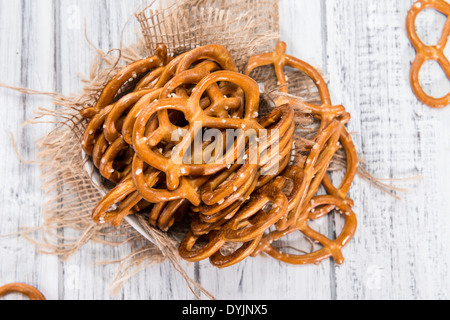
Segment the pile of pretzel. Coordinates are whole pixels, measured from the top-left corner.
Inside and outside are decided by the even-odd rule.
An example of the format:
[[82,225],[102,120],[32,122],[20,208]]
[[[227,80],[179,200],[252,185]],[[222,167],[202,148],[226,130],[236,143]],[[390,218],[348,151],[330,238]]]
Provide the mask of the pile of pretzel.
[[[165,45],[158,46],[155,55],[128,65],[114,76],[106,85],[95,106],[86,107],[81,113],[88,123],[82,143],[83,151],[90,156],[103,177],[116,185],[93,210],[93,218],[96,223],[120,226],[126,216],[133,214],[148,214],[151,225],[164,231],[171,229],[176,222],[188,219],[190,228],[179,248],[179,255],[187,261],[194,262],[209,259],[212,265],[221,268],[232,266],[249,257],[265,253],[283,262],[294,264],[311,264],[333,257],[338,264],[343,264],[342,250],[356,232],[357,222],[348,193],[357,171],[358,162],[355,147],[345,126],[351,118],[343,106],[333,106],[325,81],[315,69],[306,63],[286,54],[286,45],[281,41],[275,52],[254,56],[250,59],[245,73],[240,73],[227,49],[219,45],[210,45],[197,48],[175,57],[169,57]],[[306,155],[299,155],[292,161],[296,128],[294,106],[299,104],[299,100],[290,97],[285,71],[286,67],[294,68],[304,73],[316,83],[322,101],[321,105],[304,103],[312,118],[320,122],[320,126]],[[274,65],[281,93],[275,102],[275,106],[270,114],[260,118],[260,93],[258,83],[249,76],[256,68]],[[321,250],[305,254],[286,254],[272,244],[294,232],[301,232],[310,240],[321,244]],[[308,223],[335,212],[345,217],[345,224],[340,235],[332,240],[312,229]],[[333,158],[339,149],[345,151],[347,163],[345,176],[339,188],[333,185],[327,173]],[[200,152],[189,153],[198,135],[204,133],[206,129],[214,129],[223,135],[202,142]],[[239,135],[233,144],[222,143],[230,129],[243,133],[256,132],[256,136]],[[326,189],[327,195],[317,195],[321,185]]]

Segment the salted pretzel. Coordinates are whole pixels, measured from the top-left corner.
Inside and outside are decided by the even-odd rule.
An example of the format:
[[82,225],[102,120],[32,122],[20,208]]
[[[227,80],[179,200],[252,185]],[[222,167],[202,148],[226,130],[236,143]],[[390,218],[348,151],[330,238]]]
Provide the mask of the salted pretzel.
[[163,231],[167,231],[173,226],[176,221],[181,219],[187,214],[190,204],[189,200],[181,199],[177,200],[163,203],[159,203],[155,204],[150,213],[149,223],[153,226],[158,228]]
[[[294,68],[304,73],[312,79],[318,89],[322,103],[321,106],[306,102],[300,102],[313,112],[314,116],[319,118],[321,121],[319,132],[323,131],[333,120],[339,117],[344,117],[348,118],[350,115],[345,110],[344,106],[333,106],[331,100],[330,93],[325,81],[318,71],[308,63],[286,54],[286,45],[283,41],[277,45],[276,52],[259,55],[250,58],[246,72],[249,76],[253,70],[259,67],[269,65],[274,65],[281,92],[284,93],[289,93],[284,69],[286,66]],[[358,159],[356,149],[348,131],[345,128],[341,131],[340,142],[344,149],[347,157],[347,168],[345,176],[338,189],[333,185],[327,174],[324,178],[324,184],[328,192],[344,199],[347,198],[347,194],[352,183],[357,173],[358,165]],[[276,99],[276,105],[281,105],[287,103],[294,105],[299,103],[298,99],[287,96],[281,96]]]
[[[139,101],[142,98],[146,95],[156,91],[153,89],[143,89],[138,91],[133,92],[123,97],[116,103],[113,106],[108,112],[108,114],[104,122],[103,133],[105,137],[108,142],[113,143],[122,136],[122,132],[126,116],[128,116],[130,109],[134,107]],[[119,123],[122,119],[122,125],[119,127]]]
[[231,198],[235,201],[216,213],[208,212],[207,214],[203,214],[200,212],[196,215],[194,215],[193,220],[191,224],[191,229],[194,235],[204,235],[209,233],[214,230],[222,228],[225,224],[233,218],[241,208],[248,200],[253,193],[256,187],[258,179],[258,175],[252,179],[254,180],[249,179],[251,185],[246,192],[239,198],[237,198],[237,194],[232,195]]
[[82,146],[83,150],[87,155],[91,156],[93,153],[96,144],[103,133],[98,134],[103,128],[104,123],[107,117],[115,105],[110,105],[97,114],[91,119],[86,128],[84,134],[82,141]]
[[[450,105],[450,93],[441,98],[436,98],[429,95],[425,92],[420,83],[419,75],[423,65],[428,61],[433,60],[437,61],[442,69],[445,73],[448,79],[450,79],[450,64],[444,53],[445,48],[450,34],[450,4],[443,0],[417,0],[409,11],[406,22],[406,27],[408,36],[413,46],[416,51],[417,55],[411,67],[410,76],[411,85],[414,93],[421,102],[433,108],[442,108]],[[427,45],[422,42],[416,31],[416,19],[420,12],[430,8],[436,10],[446,16],[447,20],[440,39],[436,45]]]
[[[188,99],[177,98],[167,99],[163,99],[156,101],[143,110],[140,115],[136,120],[133,133],[133,144],[139,158],[153,167],[166,173],[167,177],[167,186],[170,190],[174,190],[178,188],[180,184],[180,178],[184,176],[197,175],[212,175],[226,168],[227,164],[212,164],[190,165],[175,163],[172,159],[168,159],[155,153],[152,149],[160,143],[163,138],[159,131],[155,135],[145,136],[145,131],[148,123],[152,117],[157,113],[164,110],[175,110],[183,113],[189,124],[188,134],[183,140],[174,150],[175,155],[180,154],[182,150],[186,150],[192,143],[194,139],[202,128],[216,128],[220,130],[233,129],[260,129],[259,125],[255,120],[255,112],[257,112],[259,103],[259,96],[258,85],[254,81],[247,77],[238,73],[224,71],[220,71],[211,74],[203,79],[195,88],[195,90]],[[220,119],[206,115],[204,111],[200,106],[200,101],[203,94],[211,85],[220,81],[224,81],[238,84],[244,90],[246,98],[246,117],[243,119]]]
[[[126,210],[122,208],[111,211],[108,210],[115,207],[122,201],[130,197],[136,201],[133,206],[137,204],[143,198],[136,192],[136,188],[131,178],[128,179],[123,181],[107,194],[99,203],[93,211],[92,216],[93,221],[98,224],[112,223],[117,226],[119,225],[126,216],[132,213],[131,210]],[[147,176],[147,183],[151,183],[155,184],[158,180],[158,175],[156,172]],[[134,197],[140,198],[138,200]]]
[[29,285],[22,283],[13,283],[11,284],[5,285],[1,287],[0,288],[0,297],[3,297],[9,294],[16,293],[22,294],[23,295],[27,297],[31,300],[38,301],[42,301],[46,300],[45,296],[37,289]]
[[[286,54],[286,44],[280,41],[275,52],[250,57],[246,74],[239,73],[230,53],[221,45],[210,45],[197,48],[175,57],[168,57],[165,46],[159,46],[155,56],[127,66],[108,82],[95,106],[82,110],[82,116],[89,120],[82,142],[84,152],[90,156],[103,177],[116,184],[93,211],[92,218],[98,224],[111,224],[117,228],[128,215],[147,212],[149,224],[163,231],[168,231],[184,217],[191,217],[190,229],[179,247],[179,256],[192,263],[208,259],[213,266],[225,268],[264,252],[279,260],[294,264],[316,263],[332,256],[338,264],[343,262],[342,250],[355,233],[357,223],[348,194],[357,170],[358,160],[353,140],[345,128],[351,117],[342,106],[333,106],[326,83],[317,70],[305,62]],[[254,69],[273,64],[280,87],[280,95],[275,101],[276,108],[265,117],[259,118],[260,93],[258,84],[249,77]],[[301,101],[289,95],[289,88],[284,71],[286,67],[295,68],[310,77],[317,86],[321,99],[318,105]],[[322,244],[323,249],[308,255],[291,255],[282,253],[272,243],[296,231]],[[335,211],[342,213],[347,220],[342,233],[334,242],[310,228],[308,222],[319,219]],[[320,127],[310,135],[300,154],[292,158],[297,137],[295,115],[296,108],[303,110],[308,109],[315,124],[320,122]],[[345,152],[347,163],[345,176],[340,186],[334,187],[328,174],[333,159],[340,148]],[[205,140],[201,142],[201,150],[197,150],[198,138],[207,132]],[[239,132],[229,144],[229,129]],[[329,195],[316,196],[321,185]],[[128,81],[127,91],[121,90]]]
[[[332,256],[337,264],[344,264],[344,259],[342,250],[354,236],[357,226],[357,220],[352,208],[341,199],[331,196],[320,196],[312,199],[308,207],[302,213],[295,225],[284,231],[275,231],[265,235],[262,240],[259,246],[252,255],[254,258],[263,252],[280,261],[290,264],[302,265],[303,264],[316,264]],[[307,254],[301,255],[296,255],[284,253],[273,246],[273,242],[285,237],[293,232],[300,232],[312,240],[320,243],[323,247],[321,250]],[[309,221],[317,220],[325,216],[337,209],[345,218],[345,225],[341,233],[335,240],[331,240],[325,236],[314,230],[308,224]]]
[[90,119],[104,108],[111,104],[119,91],[126,82],[142,73],[145,73],[153,69],[158,68],[167,64],[169,59],[167,52],[167,47],[164,45],[158,45],[155,56],[140,60],[127,66],[121,70],[108,82],[94,107],[87,107],[81,111],[82,117]]

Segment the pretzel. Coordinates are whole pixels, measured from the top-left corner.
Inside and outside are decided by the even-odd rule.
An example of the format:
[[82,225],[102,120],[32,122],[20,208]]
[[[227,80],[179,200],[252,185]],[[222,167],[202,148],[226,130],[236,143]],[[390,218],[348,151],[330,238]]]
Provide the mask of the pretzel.
[[[249,76],[255,68],[267,65],[274,65],[277,77],[281,87],[280,90],[283,93],[289,93],[284,69],[286,66],[294,68],[304,73],[313,80],[319,92],[321,99],[321,106],[310,103],[302,102],[313,114],[313,115],[321,120],[319,132],[323,131],[335,118],[342,117],[348,121],[350,116],[345,110],[344,106],[333,106],[328,88],[325,81],[318,71],[309,64],[294,57],[286,55],[286,43],[280,42],[277,46],[276,51],[273,53],[258,55],[250,58],[246,72]],[[341,132],[340,142],[346,152],[347,160],[347,168],[345,176],[339,188],[334,187],[328,175],[324,176],[324,183],[328,192],[345,199],[352,183],[357,173],[358,163],[356,149],[350,135],[344,127]],[[281,96],[276,99],[276,105],[289,104],[294,105],[299,103],[297,99],[294,99],[288,96]],[[351,202],[350,198],[345,200]]]
[[112,109],[113,109],[114,105],[110,105],[97,114],[91,119],[86,128],[84,134],[82,141],[82,147],[84,152],[88,155],[92,155],[95,145],[100,137],[99,136],[98,132],[103,129],[104,122]]
[[[96,224],[101,224],[112,223],[116,226],[120,225],[122,221],[127,215],[132,214],[131,209],[142,200],[142,196],[136,192],[136,188],[131,178],[128,178],[119,184],[102,199],[93,211],[92,218]],[[155,185],[158,181],[159,173],[155,171],[146,175],[146,183]],[[110,209],[116,206],[117,204],[127,198],[126,205],[121,206],[118,210],[108,211]],[[132,201],[132,205],[128,203]]]
[[[444,53],[444,50],[450,34],[450,6],[446,1],[440,0],[419,0],[413,5],[408,14],[406,24],[407,33],[411,43],[416,51],[417,55],[411,67],[410,76],[410,80],[413,92],[421,102],[433,108],[444,108],[450,104],[450,93],[441,98],[436,98],[427,94],[421,86],[419,75],[423,65],[428,61],[433,60],[437,61],[442,69],[445,73],[448,79],[450,79],[450,64]],[[447,16],[447,21],[440,39],[436,45],[428,45],[424,44],[417,34],[415,25],[417,16],[424,10],[431,8]]]
[[[108,83],[95,107],[86,109],[81,112],[89,121],[83,140],[83,150],[90,156],[103,177],[117,184],[93,210],[92,218],[98,224],[110,223],[117,228],[129,214],[148,212],[149,224],[166,232],[187,215],[191,218],[190,230],[179,246],[179,255],[187,261],[194,262],[208,259],[213,266],[223,269],[264,252],[282,261],[295,264],[316,263],[332,256],[338,264],[343,262],[342,250],[354,234],[357,223],[348,194],[357,170],[358,160],[352,138],[345,128],[351,116],[343,106],[333,106],[327,85],[317,70],[305,62],[286,54],[286,44],[280,41],[275,52],[251,57],[245,74],[240,74],[230,54],[223,46],[211,45],[197,48],[173,58],[160,46],[155,56],[124,68]],[[318,88],[321,99],[321,104],[303,103],[321,123],[311,145],[306,145],[299,157],[292,157],[296,135],[295,107],[302,103],[290,95],[284,71],[285,67],[291,67],[303,72],[312,79]],[[249,76],[257,67],[274,65],[280,88],[280,94],[271,113],[259,120],[259,85]],[[271,244],[297,230],[322,244],[325,248],[309,255],[299,256],[283,254]],[[345,212],[346,224],[340,237],[334,242],[314,231],[308,225],[309,221],[321,218],[335,210]],[[346,174],[340,186],[335,187],[327,174],[334,156],[341,147],[347,156]],[[200,150],[196,150],[197,140],[205,129],[216,129],[214,139],[205,137]],[[116,98],[122,86],[138,73],[141,78],[136,85]],[[229,128],[240,133],[229,144]],[[322,185],[329,195],[315,196]],[[288,191],[289,184],[293,184],[292,190]],[[150,67],[142,67],[146,62]]]
[[[338,149],[337,142],[339,138],[342,127],[341,123],[336,120],[329,125],[325,130],[321,132],[315,141],[315,145],[308,156],[304,167],[301,173],[302,176],[301,185],[297,186],[298,195],[295,200],[296,206],[301,208],[304,203],[308,202],[311,197],[317,192],[320,185],[323,180],[332,158]],[[288,215],[277,223],[277,230],[284,230],[295,224],[298,219],[301,212],[297,209],[292,208]]]
[[[156,90],[150,89],[144,89],[137,91],[133,92],[123,97],[109,110],[106,118],[104,124],[103,132],[105,137],[108,142],[112,143],[118,139],[122,137],[121,130],[121,126],[123,130],[123,125],[128,111],[133,107],[134,107],[139,100],[146,95],[154,92]],[[117,125],[121,119],[123,119],[122,126]]]
[[[200,248],[193,248],[200,238],[191,231],[182,242],[179,249],[180,254],[182,258],[188,261],[193,262],[204,260],[214,256],[210,262],[217,267],[223,267],[235,264],[250,256],[255,245],[255,241],[260,239],[266,230],[272,226],[277,221],[286,213],[288,201],[286,197],[277,186],[272,185],[259,190],[256,194],[252,196],[252,200],[239,211],[234,218],[227,222],[220,231],[213,231],[209,236],[208,242]],[[220,250],[226,242],[240,243],[244,243],[244,246],[226,259],[221,256]],[[273,203],[272,208],[266,211],[262,209],[270,203]]]
[[150,70],[166,65],[168,61],[167,49],[165,45],[159,45],[156,50],[156,54],[155,56],[140,60],[127,66],[120,71],[108,82],[94,107],[87,107],[81,111],[81,115],[85,118],[90,119],[107,106],[111,104],[122,86],[128,81],[139,74],[147,72]]
[[[302,213],[295,225],[284,231],[275,231],[265,235],[262,240],[259,246],[252,255],[254,258],[263,252],[280,261],[290,264],[302,265],[305,264],[316,264],[332,256],[337,264],[344,264],[344,259],[342,250],[352,238],[356,232],[357,224],[356,216],[350,207],[341,199],[331,196],[320,196],[314,198],[306,209]],[[323,249],[309,254],[299,255],[295,255],[283,253],[272,245],[274,242],[294,232],[300,232],[312,240],[321,243]],[[320,219],[331,212],[336,209],[345,217],[345,225],[341,233],[336,240],[331,240],[309,227],[308,221]]]
[[[115,183],[119,183],[126,177],[130,174],[131,170],[131,164],[134,153],[132,149],[129,146],[122,138],[118,138],[118,139],[108,147],[106,151],[103,155],[100,165],[100,172],[103,177]],[[125,153],[124,160],[123,158],[124,166],[123,171],[117,170],[114,166],[121,153]]]
[[158,228],[163,231],[167,231],[173,226],[176,221],[181,219],[187,212],[190,205],[189,201],[182,199],[177,200],[163,203],[156,203],[150,213],[150,224]]
[[20,283],[14,283],[6,285],[0,287],[0,297],[3,297],[9,294],[14,293],[18,293],[24,295],[33,301],[42,301],[46,300],[45,296],[37,289],[33,287],[26,284]]
[[[162,132],[157,132],[149,137],[145,137],[145,130],[149,121],[155,113],[165,110],[174,110],[182,112],[185,116],[186,120],[191,124],[197,123],[202,125],[199,127],[194,125],[190,125],[188,136],[175,148],[174,154],[179,154],[186,146],[191,144],[199,129],[206,128],[229,129],[240,129],[244,128],[255,129],[261,128],[254,119],[254,114],[258,108],[259,98],[259,91],[257,91],[257,84],[249,78],[237,73],[222,71],[218,71],[206,77],[196,86],[195,90],[189,99],[163,99],[156,101],[143,110],[137,119],[134,127],[133,144],[138,155],[143,161],[153,167],[166,173],[167,177],[167,186],[170,190],[174,190],[178,188],[180,184],[180,177],[192,175],[211,175],[227,167],[223,164],[189,165],[175,163],[172,159],[168,159],[152,151],[152,148],[161,142],[163,138]],[[244,91],[246,95],[246,110],[249,110],[244,119],[225,119],[219,120],[213,117],[207,116],[199,104],[202,96],[208,87],[219,81],[225,81],[238,84]],[[136,170],[142,170],[141,167]]]
[[[261,157],[267,149],[275,144],[276,140],[281,136],[281,140],[279,143],[282,147],[284,152],[280,154],[274,154],[270,156],[274,157],[279,156],[283,158],[286,157],[286,149],[289,154],[293,144],[288,142],[292,139],[294,127],[292,122],[294,114],[293,109],[287,106],[283,106],[276,109],[269,115],[264,118],[259,122],[262,128],[269,129],[269,133],[264,143],[258,146],[257,153],[258,159],[250,159],[249,151],[246,152],[247,159],[244,165],[235,164],[227,171],[219,173],[216,177],[214,177],[203,186],[201,190],[202,196],[202,201],[207,205],[214,205],[239,190],[240,193],[247,191],[242,189],[243,185],[250,180],[249,177],[254,176],[259,168],[267,165],[270,161],[275,162],[265,154]],[[271,134],[277,130],[279,135]],[[249,162],[254,161],[254,163]]]

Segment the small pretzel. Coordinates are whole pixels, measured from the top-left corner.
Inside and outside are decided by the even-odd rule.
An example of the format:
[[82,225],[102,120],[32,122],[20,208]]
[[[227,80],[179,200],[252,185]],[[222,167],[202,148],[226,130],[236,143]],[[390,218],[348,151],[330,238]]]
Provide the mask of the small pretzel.
[[333,156],[339,148],[337,144],[342,128],[341,123],[335,120],[319,134],[311,151],[306,161],[302,174],[303,175],[301,185],[296,188],[299,195],[300,199],[296,198],[295,202],[297,206],[296,210],[292,210],[284,218],[277,222],[277,230],[284,230],[296,223],[301,213],[302,204],[307,203],[314,195],[318,190],[321,183],[325,175]]
[[[131,165],[134,153],[132,149],[129,146],[122,138],[118,138],[118,139],[108,147],[102,158],[100,165],[100,172],[103,177],[115,183],[119,183],[126,177],[131,173]],[[124,163],[125,165],[122,171],[118,171],[114,166],[121,153],[125,153]]]
[[[446,57],[444,52],[450,33],[450,6],[446,1],[440,0],[419,0],[413,5],[408,14],[406,23],[407,33],[410,40],[413,46],[416,51],[417,55],[411,67],[410,78],[412,88],[414,93],[421,102],[433,108],[442,108],[450,105],[450,93],[441,98],[435,98],[427,94],[421,86],[419,76],[422,66],[428,61],[433,60],[437,61],[445,73],[448,79],[450,79],[450,63]],[[416,31],[416,19],[420,12],[428,8],[432,8],[445,15],[447,19],[441,38],[436,45],[425,45],[419,37]]]
[[177,200],[163,203],[159,203],[155,204],[151,211],[149,220],[150,224],[158,228],[163,231],[168,231],[172,227],[176,220],[181,219],[187,212],[190,205],[189,201],[182,199]]
[[250,178],[251,185],[246,192],[239,198],[237,199],[238,193],[231,195],[232,199],[235,201],[216,213],[208,212],[205,214],[200,213],[194,216],[193,221],[191,225],[192,232],[196,235],[202,235],[207,234],[216,228],[220,228],[234,217],[244,204],[248,201],[255,190],[258,179],[258,176],[254,176],[253,181]]
[[33,287],[26,284],[20,283],[13,283],[0,287],[0,297],[3,297],[9,294],[14,293],[18,293],[23,295],[27,297],[31,300],[38,301],[42,301],[46,300],[45,296],[37,289]]
[[[263,252],[282,262],[299,265],[308,264],[316,264],[328,258],[333,257],[337,264],[344,264],[344,259],[342,250],[354,236],[357,226],[357,219],[351,208],[341,199],[331,196],[320,196],[313,199],[294,226],[292,226],[288,229],[283,231],[274,231],[264,236],[258,248],[252,255],[254,257]],[[301,255],[294,255],[284,253],[272,246],[273,242],[278,240],[294,232],[300,232],[311,239],[322,244],[323,249],[309,254]],[[336,240],[331,240],[309,227],[308,222],[311,220],[316,220],[321,218],[336,209],[346,218],[344,229]]]
[[[332,105],[328,87],[318,71],[308,64],[286,54],[286,44],[280,41],[275,52],[255,56],[250,59],[246,75],[240,74],[230,54],[222,45],[210,45],[197,48],[173,58],[168,56],[164,46],[159,46],[155,57],[142,60],[125,68],[112,78],[103,91],[96,106],[82,111],[82,115],[90,120],[83,138],[83,150],[90,156],[103,177],[115,183],[116,187],[107,194],[93,211],[92,218],[98,224],[110,223],[117,228],[126,216],[147,211],[150,225],[166,231],[188,214],[191,219],[190,230],[179,246],[179,254],[185,260],[193,262],[209,259],[211,264],[219,268],[228,267],[264,252],[280,260],[295,264],[317,263],[331,256],[339,263],[343,263],[342,250],[354,234],[357,224],[348,193],[357,171],[358,161],[356,150],[350,135],[345,128],[350,118],[344,107]],[[282,94],[275,101],[276,108],[268,115],[258,121],[260,97],[258,84],[249,77],[253,70],[264,65],[274,65]],[[321,99],[321,104],[304,103],[290,96],[284,71],[286,67],[295,68],[309,76],[317,86]],[[320,127],[296,158],[292,156],[296,132],[295,107],[303,103],[311,112],[311,116],[320,121]],[[323,249],[305,256],[286,255],[272,246],[273,242],[297,230],[323,245]],[[308,227],[308,222],[325,216],[334,210],[344,213],[346,223],[342,233],[334,242]],[[347,158],[346,174],[340,186],[335,187],[327,174],[336,152],[342,148]],[[134,89],[117,94],[130,78],[137,79],[137,74],[141,77]],[[219,133],[208,139],[210,131],[201,144],[201,150],[197,150],[198,138],[203,135],[205,129],[216,129]],[[240,133],[229,143],[229,128]],[[321,185],[329,195],[316,196]],[[289,183],[293,184],[292,190],[288,192]]]
[[[321,106],[310,103],[303,102],[312,112],[314,116],[321,119],[321,124],[319,132],[323,131],[335,118],[341,118],[343,122],[348,122],[350,115],[345,112],[344,106],[333,106],[328,88],[325,81],[318,71],[309,64],[294,57],[286,55],[286,43],[280,42],[277,46],[276,51],[273,53],[258,55],[251,58],[248,64],[247,71],[248,75],[255,69],[262,66],[274,64],[277,77],[281,87],[280,91],[284,93],[289,93],[284,69],[286,66],[294,68],[304,73],[313,80],[318,89],[321,99]],[[347,168],[345,176],[339,188],[334,187],[328,175],[324,176],[324,184],[329,192],[344,199],[346,199],[349,189],[357,173],[358,165],[358,159],[355,147],[348,131],[344,128],[341,132],[340,142],[344,148],[347,156]],[[276,101],[276,105],[289,104],[294,105],[299,103],[297,100],[287,96],[280,96]],[[347,199],[350,203],[351,200]]]
[[[257,84],[249,78],[237,73],[233,73],[222,71],[218,71],[204,78],[197,86],[195,91],[189,99],[164,99],[156,101],[143,110],[137,119],[134,127],[133,144],[137,153],[142,160],[153,167],[166,173],[167,177],[167,187],[171,190],[175,190],[179,187],[180,181],[180,177],[192,175],[212,175],[224,169],[228,165],[220,164],[192,165],[180,164],[175,163],[172,159],[168,159],[152,151],[153,147],[160,143],[163,137],[160,133],[146,137],[145,132],[148,123],[154,114],[164,110],[174,110],[182,112],[190,124],[189,133],[183,140],[174,150],[175,155],[180,154],[182,150],[191,144],[199,129],[206,128],[229,129],[240,129],[244,128],[253,129],[259,129],[260,127],[254,119],[254,111],[257,110],[259,101],[259,91],[257,91]],[[199,103],[203,94],[210,85],[219,81],[237,82],[239,86],[243,88],[246,95],[246,110],[250,110],[245,119],[226,119],[220,120],[206,115]],[[193,125],[194,123],[202,124],[200,126]]]
[[[132,213],[130,209],[136,205],[142,200],[142,196],[136,192],[136,188],[131,178],[128,178],[119,184],[105,196],[93,211],[92,216],[95,223],[100,224],[115,222],[115,224],[119,224],[125,216]],[[155,185],[158,181],[159,175],[157,171],[146,175],[146,183]],[[117,205],[120,202],[130,197],[127,204],[114,211],[107,211]],[[129,202],[133,202],[132,206]]]
[[96,142],[99,138],[98,132],[103,129],[103,125],[111,110],[113,109],[114,105],[110,105],[94,116],[90,121],[85,130],[82,142],[83,151],[88,155],[92,156]]
[[81,111],[82,116],[89,119],[93,117],[105,107],[111,104],[122,86],[128,81],[139,74],[147,72],[152,69],[158,68],[167,64],[168,60],[167,49],[165,45],[158,45],[155,56],[140,60],[127,66],[117,73],[108,83],[105,87],[95,106],[86,108]]

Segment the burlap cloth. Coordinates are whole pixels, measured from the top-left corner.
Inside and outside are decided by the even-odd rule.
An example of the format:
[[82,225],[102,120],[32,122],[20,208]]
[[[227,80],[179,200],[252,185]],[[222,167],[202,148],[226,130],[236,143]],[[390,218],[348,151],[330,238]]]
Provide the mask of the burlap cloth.
[[[54,122],[57,127],[38,141],[39,152],[37,156],[42,171],[43,187],[46,199],[42,210],[43,222],[40,228],[24,229],[23,236],[35,243],[40,253],[58,255],[63,261],[68,259],[90,240],[112,246],[131,243],[129,255],[121,258],[116,278],[111,281],[112,288],[116,293],[122,283],[151,264],[169,260],[173,266],[186,280],[187,286],[197,298],[215,299],[201,285],[191,280],[179,262],[178,249],[179,238],[173,234],[167,234],[152,228],[144,217],[139,217],[139,222],[154,239],[154,244],[148,241],[126,222],[118,229],[95,225],[91,218],[92,210],[102,198],[102,194],[93,183],[90,175],[85,169],[85,161],[82,156],[81,140],[87,123],[78,113],[87,105],[94,105],[107,81],[124,65],[153,54],[158,43],[166,44],[171,54],[179,54],[195,47],[214,43],[224,45],[233,56],[239,68],[243,69],[251,55],[273,51],[279,39],[278,0],[185,0],[163,2],[157,11],[151,5],[135,15],[142,31],[140,42],[125,48],[114,49],[106,53],[96,48],[96,54],[89,77],[83,82],[84,88],[78,97],[65,97],[58,94],[50,94],[54,99],[54,106],[50,109],[38,109],[36,118],[29,123]],[[318,93],[313,83],[303,75],[295,73],[289,74],[290,91],[301,99],[313,101],[318,99]],[[270,68],[264,69],[254,76],[261,84],[263,95],[261,107],[267,110],[271,94],[277,90],[277,84]],[[342,168],[346,158],[342,155],[334,160],[335,168]],[[361,169],[359,175],[380,186],[378,182]],[[36,94],[31,90],[20,89],[24,94]]]

